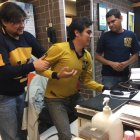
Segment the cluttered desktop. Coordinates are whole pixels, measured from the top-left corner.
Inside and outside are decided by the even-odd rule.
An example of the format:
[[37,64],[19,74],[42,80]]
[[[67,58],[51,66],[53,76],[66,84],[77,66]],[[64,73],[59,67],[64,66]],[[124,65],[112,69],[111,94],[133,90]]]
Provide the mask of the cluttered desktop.
[[[102,94],[98,94],[98,95],[83,102],[79,103],[76,107],[80,119],[81,128],[83,124],[86,126],[86,122],[82,123],[82,119],[86,120],[86,118],[90,122],[94,115],[96,116],[97,113],[102,112],[104,111],[104,107],[103,102],[104,98],[109,98],[110,100],[108,104],[113,114],[115,114],[122,122],[124,131],[128,130],[132,130],[130,131],[134,132],[134,130],[140,130],[140,74],[138,74],[138,72],[140,73],[140,68],[135,68],[137,69],[133,69],[133,73],[131,72],[130,78],[129,80],[125,82],[121,82],[113,87],[109,90],[105,90]],[[83,137],[83,130],[81,131],[82,133],[81,134]],[[84,130],[85,128],[87,129],[89,126],[87,128],[85,127],[84,126]]]

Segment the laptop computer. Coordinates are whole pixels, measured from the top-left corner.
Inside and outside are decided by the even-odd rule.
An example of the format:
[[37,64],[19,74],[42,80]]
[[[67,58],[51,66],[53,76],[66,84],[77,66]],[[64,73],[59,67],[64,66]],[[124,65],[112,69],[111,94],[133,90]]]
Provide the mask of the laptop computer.
[[112,111],[113,112],[114,112],[123,105],[127,103],[129,100],[129,99],[112,98],[111,99],[109,95],[101,94],[100,94],[96,96],[85,101],[79,103],[78,105],[79,105],[86,108],[95,110],[96,111],[102,111],[104,106],[103,103],[103,101],[105,97],[109,97],[110,98],[109,105]]

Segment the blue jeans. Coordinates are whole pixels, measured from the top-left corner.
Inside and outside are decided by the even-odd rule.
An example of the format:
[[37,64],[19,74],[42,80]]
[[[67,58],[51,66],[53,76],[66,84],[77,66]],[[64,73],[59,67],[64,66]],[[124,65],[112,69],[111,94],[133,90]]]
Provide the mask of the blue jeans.
[[25,93],[24,93],[19,96],[15,97],[11,97],[2,95],[0,95],[0,134],[2,138],[2,140],[21,140],[20,131],[21,130],[22,118],[24,106],[24,103]]
[[75,94],[75,95],[62,99],[64,98],[52,99],[46,98],[46,100],[45,100],[48,107],[51,118],[58,132],[58,134],[59,140],[71,140],[72,136],[70,129],[69,116],[68,114],[70,113],[71,115],[74,114],[72,115],[77,115],[76,112],[75,107],[78,102],[83,101],[83,99],[80,94]]
[[114,76],[102,76],[102,82],[105,86],[106,87],[109,89],[114,86],[118,84],[120,82],[126,82],[128,79],[128,77],[124,77]]

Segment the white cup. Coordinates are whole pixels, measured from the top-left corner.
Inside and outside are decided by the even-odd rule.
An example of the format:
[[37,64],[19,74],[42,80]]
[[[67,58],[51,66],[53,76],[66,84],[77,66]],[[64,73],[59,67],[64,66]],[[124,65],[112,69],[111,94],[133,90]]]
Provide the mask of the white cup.
[[131,131],[125,131],[124,134],[124,140],[134,140],[134,133]]

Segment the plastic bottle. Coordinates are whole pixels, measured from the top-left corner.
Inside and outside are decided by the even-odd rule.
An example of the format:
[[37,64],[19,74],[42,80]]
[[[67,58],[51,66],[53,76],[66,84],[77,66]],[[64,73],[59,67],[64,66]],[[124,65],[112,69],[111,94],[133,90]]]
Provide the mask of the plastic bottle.
[[[118,118],[113,114],[112,113],[111,109],[108,104],[108,103],[110,99],[107,97],[105,97],[103,103],[104,104],[106,105],[103,108],[103,112],[101,112],[97,113],[94,117],[93,115],[92,122],[92,127],[102,131],[102,132],[107,133],[108,133],[109,139],[110,140],[122,140],[123,138],[123,126],[121,120]],[[103,138],[102,140],[104,140]]]

